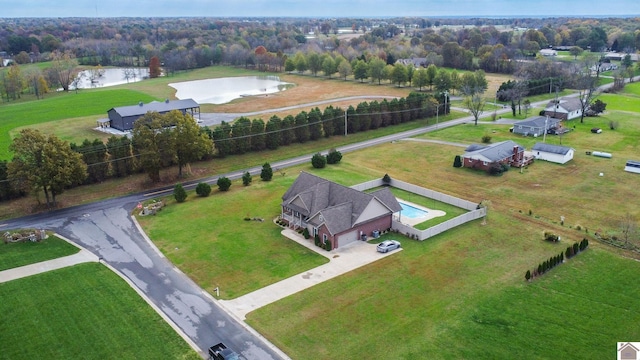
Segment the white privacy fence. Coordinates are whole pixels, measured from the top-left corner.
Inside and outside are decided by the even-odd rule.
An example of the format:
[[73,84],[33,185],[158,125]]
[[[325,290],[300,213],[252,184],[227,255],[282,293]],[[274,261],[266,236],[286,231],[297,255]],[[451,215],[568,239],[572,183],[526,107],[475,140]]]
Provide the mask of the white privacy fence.
[[393,179],[386,185],[382,179],[377,179],[352,186],[352,188],[360,191],[364,191],[381,186],[388,185],[397,188],[428,198],[469,210],[469,212],[423,230],[415,229],[414,227],[399,222],[394,219],[392,223],[392,229],[408,236],[422,241],[452,228],[486,216],[486,207],[480,207],[475,203],[449,195],[398,180]]

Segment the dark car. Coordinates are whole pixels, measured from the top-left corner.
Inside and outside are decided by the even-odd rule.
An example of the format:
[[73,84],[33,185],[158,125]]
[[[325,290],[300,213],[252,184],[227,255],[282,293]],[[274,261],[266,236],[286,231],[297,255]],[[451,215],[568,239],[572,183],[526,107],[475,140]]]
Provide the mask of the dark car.
[[381,253],[384,253],[400,248],[401,246],[400,242],[395,240],[385,240],[377,245],[377,251]]

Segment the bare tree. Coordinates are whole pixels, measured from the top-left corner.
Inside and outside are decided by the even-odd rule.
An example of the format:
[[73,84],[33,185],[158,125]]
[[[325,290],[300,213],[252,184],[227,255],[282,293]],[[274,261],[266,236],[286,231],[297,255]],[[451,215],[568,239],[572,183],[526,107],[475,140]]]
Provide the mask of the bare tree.
[[624,217],[620,220],[620,229],[622,238],[627,246],[630,241],[636,242],[637,233],[638,227],[637,229],[637,224],[636,220],[630,213],[626,213]]
[[476,127],[478,122],[479,117],[482,113],[486,102],[481,93],[477,93],[470,96],[466,96],[464,102],[465,106],[474,117]]
[[62,53],[55,51],[52,55],[52,64],[49,71],[51,71],[55,79],[65,92],[69,91],[70,86],[76,79],[79,71],[77,69],[78,63],[73,54],[69,50]]

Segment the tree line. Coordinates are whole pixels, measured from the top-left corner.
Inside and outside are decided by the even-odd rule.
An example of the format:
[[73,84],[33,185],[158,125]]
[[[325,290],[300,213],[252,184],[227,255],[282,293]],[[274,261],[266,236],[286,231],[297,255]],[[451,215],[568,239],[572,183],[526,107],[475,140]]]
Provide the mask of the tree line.
[[12,161],[0,161],[0,202],[32,194],[36,196],[44,194],[47,207],[55,207],[57,196],[69,188],[101,182],[113,177],[123,177],[144,171],[152,182],[160,182],[160,170],[175,165],[178,170],[177,177],[182,177],[184,169],[194,162],[232,155],[276,149],[280,147],[334,136],[358,133],[434,116],[438,108],[442,108],[443,115],[449,111],[442,106],[443,97],[437,98],[432,95],[413,92],[406,97],[380,101],[362,102],[355,107],[351,106],[345,110],[338,107],[329,106],[322,111],[318,108],[281,118],[276,115],[272,116],[266,124],[260,119],[240,118],[231,124],[224,122],[213,129],[208,127],[201,128],[190,115],[175,111],[164,114],[149,112],[135,121],[131,138],[113,136],[105,143],[98,139],[91,141],[87,139],[80,144],[71,143],[61,140],[54,135],[45,135],[34,129],[24,129],[13,141],[10,148],[14,155]]

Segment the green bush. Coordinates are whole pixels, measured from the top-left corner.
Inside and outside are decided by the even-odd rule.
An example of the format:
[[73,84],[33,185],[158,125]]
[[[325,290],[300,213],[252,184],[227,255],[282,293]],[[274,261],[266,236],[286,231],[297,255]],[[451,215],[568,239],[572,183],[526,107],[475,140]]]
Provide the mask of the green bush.
[[487,143],[485,144],[491,143],[492,137],[489,135],[486,135],[482,136],[482,143]]
[[305,239],[309,239],[310,238],[310,234],[307,228],[305,227],[302,233],[302,234]]
[[326,158],[328,164],[336,164],[341,161],[342,157],[342,156],[341,152],[340,152],[335,149],[330,149],[328,153]]
[[217,185],[220,191],[228,191],[231,185],[231,180],[226,177],[223,176],[217,179]]
[[328,251],[331,251],[332,250],[332,246],[330,241],[327,240],[324,245],[324,249]]
[[390,184],[391,180],[390,176],[387,174],[385,174],[382,179],[383,183],[387,185]]
[[453,167],[455,168],[459,168],[462,167],[462,163],[461,158],[459,155],[456,155],[454,159]]
[[327,158],[319,153],[317,153],[312,156],[311,162],[313,167],[318,169],[323,168],[326,166],[327,162]]
[[318,235],[316,234],[314,237],[314,242],[316,246],[320,246],[320,239]]
[[530,270],[527,270],[526,275],[525,273],[525,278],[528,282],[531,278],[531,274]]
[[196,187],[196,194],[199,196],[204,197],[208,197],[210,194],[212,190],[211,191],[211,186],[207,183],[200,182]]
[[252,179],[251,175],[248,171],[244,173],[242,177],[242,181],[244,186],[248,186],[252,181]]
[[174,192],[173,193],[175,200],[179,203],[181,203],[185,201],[187,197],[187,194],[184,188],[181,184],[176,184],[174,188]]

